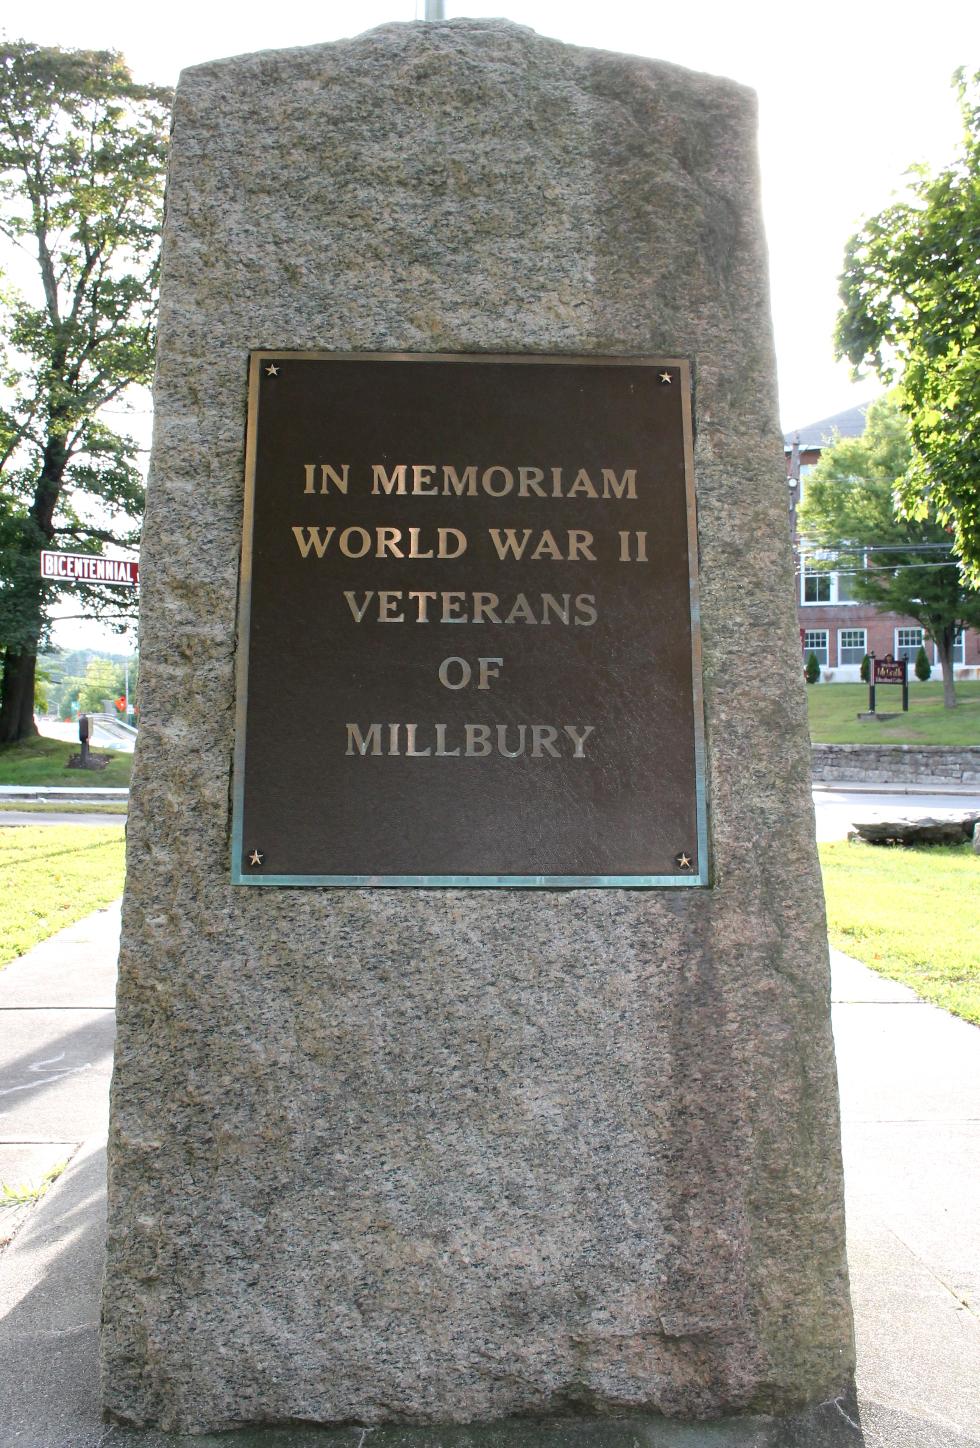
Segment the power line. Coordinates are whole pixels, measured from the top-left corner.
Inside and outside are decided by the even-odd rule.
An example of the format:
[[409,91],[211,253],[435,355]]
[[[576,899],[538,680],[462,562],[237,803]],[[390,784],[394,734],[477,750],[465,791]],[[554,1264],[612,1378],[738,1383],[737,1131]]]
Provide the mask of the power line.
[[958,563],[954,559],[947,562],[929,562],[888,565],[858,569],[837,569],[829,570],[840,576],[851,577],[871,573],[891,575],[900,571],[915,570],[927,570],[959,567]]
[[865,553],[888,552],[916,553],[927,552],[942,552],[949,553],[953,552],[953,545],[938,543],[922,544],[869,545],[862,548],[861,545],[845,544],[835,545],[840,548],[855,551],[859,549]]
[[836,542],[816,543],[807,546],[807,540],[801,540],[800,550],[804,555],[814,557],[834,554],[859,552],[863,554],[880,553],[912,553],[935,552],[952,553],[955,545],[940,543],[909,544],[899,543],[894,544],[864,545],[847,540],[840,540]]

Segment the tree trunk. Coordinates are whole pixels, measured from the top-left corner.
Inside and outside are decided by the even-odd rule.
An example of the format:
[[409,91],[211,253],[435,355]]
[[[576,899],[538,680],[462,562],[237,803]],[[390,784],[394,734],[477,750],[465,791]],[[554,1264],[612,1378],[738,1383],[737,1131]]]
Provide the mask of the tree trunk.
[[4,652],[2,682],[0,686],[0,744],[8,744],[34,737],[39,733],[34,721],[34,694],[38,646],[43,626],[42,586],[36,554],[26,554],[33,561],[29,576],[20,580],[18,591],[23,601],[19,610],[16,642],[8,643]]
[[44,452],[43,464],[29,516],[38,531],[22,556],[29,565],[29,572],[21,579],[17,590],[25,599],[17,646],[9,645],[5,648],[3,676],[0,686],[0,744],[9,744],[37,736],[39,732],[34,721],[34,702],[37,650],[43,627],[43,597],[38,562],[39,546],[49,545],[54,537],[53,517],[59,498],[65,469],[68,461],[67,436],[63,428],[56,426],[49,431]]
[[36,652],[7,648],[4,654],[3,678],[0,687],[0,744],[9,744],[33,737],[39,733],[34,720],[34,698],[36,659]]
[[952,655],[955,637],[955,629],[936,630],[934,637],[941,667],[943,671],[943,690],[944,708],[949,709],[956,707],[957,702],[954,683]]

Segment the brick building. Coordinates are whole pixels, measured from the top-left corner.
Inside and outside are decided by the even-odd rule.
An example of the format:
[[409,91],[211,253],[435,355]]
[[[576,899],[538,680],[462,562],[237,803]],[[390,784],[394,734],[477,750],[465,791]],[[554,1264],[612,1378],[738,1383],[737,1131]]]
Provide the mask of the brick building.
[[[916,619],[880,611],[853,598],[852,579],[845,574],[808,568],[806,543],[798,534],[797,511],[806,494],[806,477],[819,460],[822,450],[838,438],[858,437],[864,432],[867,403],[786,434],[784,440],[797,591],[797,608],[803,654],[814,653],[820,662],[823,681],[857,682],[864,653],[907,658],[912,665],[921,644],[933,666],[933,678],[943,677],[935,646]],[[958,637],[953,660],[955,678],[980,678],[980,634],[968,629]]]

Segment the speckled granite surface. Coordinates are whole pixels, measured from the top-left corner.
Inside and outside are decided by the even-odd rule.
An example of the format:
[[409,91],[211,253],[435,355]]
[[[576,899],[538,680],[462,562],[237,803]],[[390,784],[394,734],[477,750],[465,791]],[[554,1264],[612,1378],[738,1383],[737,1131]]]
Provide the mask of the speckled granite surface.
[[[141,729],[131,802],[110,1155],[110,1225],[104,1337],[104,1402],[121,1419],[191,1432],[261,1422],[430,1422],[647,1410],[680,1418],[790,1408],[837,1395],[849,1378],[851,1353],[826,942],[809,791],[809,764],[754,154],[754,97],[737,85],[655,62],[569,48],[502,21],[391,26],[336,45],[242,57],[185,71],[178,91],[166,230],[154,448],[143,554]],[[710,891],[243,890],[227,883],[247,350],[284,349],[596,352],[693,358],[710,817],[715,883]]]

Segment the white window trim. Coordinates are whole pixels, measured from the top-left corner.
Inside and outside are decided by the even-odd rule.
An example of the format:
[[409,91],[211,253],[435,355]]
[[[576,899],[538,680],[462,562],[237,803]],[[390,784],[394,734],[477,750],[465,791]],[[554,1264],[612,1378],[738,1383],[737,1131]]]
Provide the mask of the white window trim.
[[[850,667],[859,666],[864,656],[868,652],[867,645],[867,628],[839,628],[837,630],[837,645],[838,667]],[[842,659],[842,650],[844,646],[842,642],[843,633],[855,633],[863,635],[863,644],[861,645],[862,659],[846,664]],[[858,647],[858,645],[848,645],[847,647]]]
[[[905,648],[911,647],[917,652],[919,647],[925,644],[925,629],[917,626],[902,626],[901,628],[895,627],[893,631],[893,657],[898,661],[900,647]],[[899,635],[903,632],[918,632],[920,636],[920,643],[913,645],[899,645]],[[908,660],[911,669],[914,662],[914,656]]]
[[[829,658],[830,629],[818,629],[804,630],[804,640],[803,647],[804,661],[812,651],[817,656],[822,668],[830,667]],[[824,643],[818,647],[814,647],[806,641],[806,634],[818,633],[824,635]],[[825,652],[826,658],[820,658],[818,648]]]
[[[806,608],[829,607],[849,607],[858,604],[859,599],[840,599],[839,576],[837,571],[826,572],[807,569],[807,556],[820,557],[820,551],[816,550],[808,555],[806,549],[800,548],[800,581],[799,590],[800,606]],[[806,578],[816,576],[829,578],[829,597],[825,600],[807,600],[805,596]]]
[[832,594],[835,606],[840,607],[847,607],[854,606],[860,603],[860,600],[856,598],[840,598],[840,574],[836,572],[832,574]]

